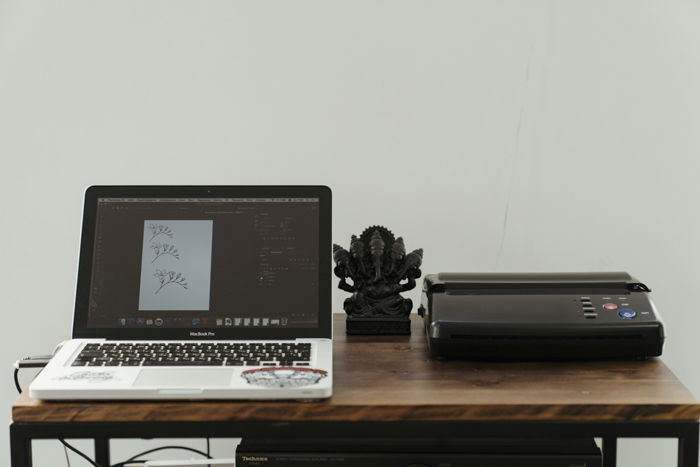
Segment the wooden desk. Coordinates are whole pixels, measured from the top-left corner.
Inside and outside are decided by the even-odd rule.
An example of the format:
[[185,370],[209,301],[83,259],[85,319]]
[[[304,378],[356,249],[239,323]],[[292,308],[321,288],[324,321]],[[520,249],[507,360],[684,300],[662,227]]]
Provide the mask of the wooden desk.
[[197,402],[43,402],[21,395],[13,405],[11,430],[12,467],[29,467],[31,463],[31,438],[95,438],[98,463],[109,463],[109,438],[168,437],[266,437],[370,436],[424,437],[427,431],[431,436],[496,437],[603,437],[605,467],[615,466],[617,437],[670,437],[679,439],[679,467],[698,467],[698,424],[700,405],[661,360],[610,362],[469,362],[428,360],[421,320],[413,315],[412,336],[370,337],[345,335],[344,315],[336,315],[334,323],[334,396],[319,402],[254,402],[249,401]]

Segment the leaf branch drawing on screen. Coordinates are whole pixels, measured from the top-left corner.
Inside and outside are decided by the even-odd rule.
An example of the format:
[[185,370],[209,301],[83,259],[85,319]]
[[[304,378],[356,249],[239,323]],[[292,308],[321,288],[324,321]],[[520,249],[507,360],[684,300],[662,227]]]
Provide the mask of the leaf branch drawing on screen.
[[173,238],[173,233],[171,229],[167,225],[159,224],[149,224],[148,227],[152,234],[150,241],[154,240],[157,236],[161,235],[165,235],[169,237],[169,238]]
[[175,246],[167,243],[154,243],[150,245],[150,248],[154,250],[155,258],[150,262],[152,263],[160,257],[164,255],[169,255],[179,260],[180,258],[179,253]]
[[160,269],[157,269],[154,275],[159,281],[161,285],[155,292],[155,295],[168,284],[175,284],[180,286],[186,289],[188,288],[187,279],[181,273],[174,271],[170,270],[168,271]]

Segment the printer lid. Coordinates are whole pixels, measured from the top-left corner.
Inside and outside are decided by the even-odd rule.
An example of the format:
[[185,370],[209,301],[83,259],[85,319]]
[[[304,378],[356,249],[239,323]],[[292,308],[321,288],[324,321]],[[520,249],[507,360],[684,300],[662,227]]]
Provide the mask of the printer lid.
[[584,290],[588,293],[592,293],[596,290],[603,292],[651,292],[648,287],[625,272],[584,272],[508,273],[480,273],[446,272],[425,276],[423,290],[428,293],[456,292],[477,293],[481,292],[492,293],[501,293],[507,291],[527,291],[531,293],[564,293]]

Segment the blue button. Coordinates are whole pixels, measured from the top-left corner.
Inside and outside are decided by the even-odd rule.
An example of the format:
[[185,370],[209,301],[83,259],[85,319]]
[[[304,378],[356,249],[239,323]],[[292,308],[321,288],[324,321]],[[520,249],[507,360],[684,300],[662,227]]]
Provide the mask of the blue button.
[[618,314],[621,318],[626,319],[631,319],[635,318],[637,314],[634,310],[627,308],[626,308],[619,311]]

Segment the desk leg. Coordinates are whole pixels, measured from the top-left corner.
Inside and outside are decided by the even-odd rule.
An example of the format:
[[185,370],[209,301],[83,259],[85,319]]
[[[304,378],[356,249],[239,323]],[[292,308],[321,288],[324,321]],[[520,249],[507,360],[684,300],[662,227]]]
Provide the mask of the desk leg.
[[605,437],[602,439],[603,455],[603,467],[616,467],[617,453],[617,438],[613,437]]
[[109,439],[105,438],[96,438],[94,441],[95,461],[98,465],[107,466],[111,465],[110,460],[110,443]]
[[684,435],[678,438],[678,467],[698,467],[699,457],[698,459],[699,453],[698,454],[699,446],[699,427],[698,422],[694,422]]
[[15,425],[10,425],[10,432],[11,456],[11,467],[32,467],[32,451],[31,438],[26,437]]

